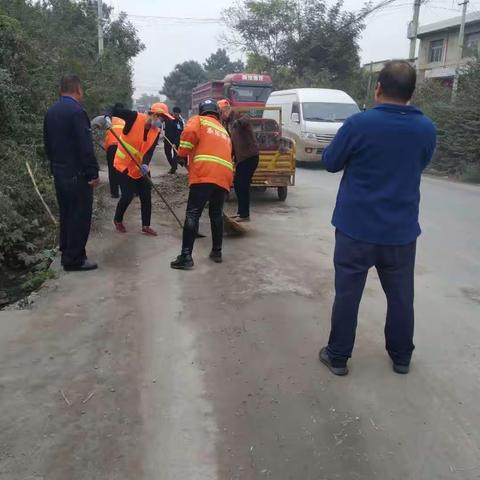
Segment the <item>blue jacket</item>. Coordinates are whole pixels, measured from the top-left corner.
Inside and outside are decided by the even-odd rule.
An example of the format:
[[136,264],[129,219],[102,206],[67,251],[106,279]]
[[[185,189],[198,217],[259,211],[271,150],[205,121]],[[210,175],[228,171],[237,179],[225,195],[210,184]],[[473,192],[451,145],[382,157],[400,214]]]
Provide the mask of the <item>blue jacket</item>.
[[432,158],[436,144],[436,130],[431,120],[415,107],[389,104],[381,104],[366,112],[357,114],[349,118],[340,129],[332,143],[323,153],[322,163],[329,172],[344,171],[339,190],[332,222],[340,231],[356,240],[383,245],[402,245],[414,241],[421,233],[418,220],[419,212],[421,174]]
[[51,171],[54,176],[72,177],[77,176],[83,176],[89,181],[98,177],[99,166],[94,151],[89,118],[80,104],[72,98],[67,96],[62,96],[46,113],[44,121],[44,143],[47,156],[50,162]]

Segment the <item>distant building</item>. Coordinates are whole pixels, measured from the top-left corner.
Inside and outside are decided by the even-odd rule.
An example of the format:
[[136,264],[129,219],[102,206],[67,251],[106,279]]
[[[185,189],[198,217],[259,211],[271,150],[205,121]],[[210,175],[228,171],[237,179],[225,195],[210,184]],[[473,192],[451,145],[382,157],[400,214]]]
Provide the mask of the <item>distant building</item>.
[[[459,37],[461,17],[457,17],[432,24],[421,26],[418,31],[417,37],[420,41],[420,46],[417,64],[417,67],[420,80],[429,79],[436,79],[448,84],[452,84],[455,73],[458,57]],[[466,64],[469,60],[480,52],[480,12],[472,12],[466,16],[465,39],[463,57],[460,64]]]
[[384,60],[371,62],[363,65],[363,67],[362,67],[366,73],[379,74],[380,72],[387,63],[392,60],[388,59],[390,60]]

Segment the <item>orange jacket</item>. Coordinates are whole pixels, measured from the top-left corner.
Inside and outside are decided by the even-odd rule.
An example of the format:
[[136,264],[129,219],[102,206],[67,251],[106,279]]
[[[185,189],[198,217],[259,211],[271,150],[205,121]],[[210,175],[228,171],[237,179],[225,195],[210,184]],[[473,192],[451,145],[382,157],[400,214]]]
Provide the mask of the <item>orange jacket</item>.
[[[122,135],[123,128],[125,125],[125,121],[120,118],[116,117],[112,117],[112,127],[114,131],[118,136]],[[113,135],[113,133],[109,129],[105,135],[105,143],[104,145],[106,151],[113,145],[117,145],[118,141]]]
[[[160,132],[159,128],[151,127],[148,131],[147,137],[144,141],[145,124],[147,119],[147,115],[139,112],[136,120],[128,134],[123,133],[120,137],[122,142],[135,159],[138,164],[142,164],[143,157],[153,145],[157,138]],[[119,142],[114,161],[114,168],[120,172],[128,171],[128,175],[134,179],[138,179],[142,177],[141,171],[136,164],[132,160],[121,144]]]
[[232,184],[233,178],[232,145],[228,133],[217,118],[213,116],[196,116],[191,118],[185,127],[180,139],[179,156],[184,157],[189,157],[189,184],[212,183],[217,185],[229,191]]

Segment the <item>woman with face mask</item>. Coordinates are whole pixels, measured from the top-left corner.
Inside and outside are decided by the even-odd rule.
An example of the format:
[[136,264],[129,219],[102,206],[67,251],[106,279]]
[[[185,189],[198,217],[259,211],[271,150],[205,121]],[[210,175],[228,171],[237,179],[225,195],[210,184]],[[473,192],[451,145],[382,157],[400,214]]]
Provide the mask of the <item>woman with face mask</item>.
[[[114,108],[111,115],[125,120],[125,125],[120,137],[122,141],[118,146],[114,162],[114,166],[118,173],[121,195],[115,212],[114,223],[117,231],[125,234],[126,228],[123,222],[124,215],[135,194],[138,193],[141,204],[142,233],[151,236],[157,236],[157,232],[150,227],[152,202],[151,197],[151,184],[145,177],[149,174],[149,165],[160,136],[164,118],[173,119],[169,112],[166,104],[158,102],[152,105],[147,114],[125,109]],[[135,163],[130,157],[129,153],[134,157]]]

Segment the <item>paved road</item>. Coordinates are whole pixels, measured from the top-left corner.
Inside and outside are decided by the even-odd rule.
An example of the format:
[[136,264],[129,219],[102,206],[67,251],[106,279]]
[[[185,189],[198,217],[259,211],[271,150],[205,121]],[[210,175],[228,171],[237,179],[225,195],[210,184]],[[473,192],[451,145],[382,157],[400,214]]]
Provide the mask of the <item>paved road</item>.
[[245,238],[227,240],[224,264],[217,266],[207,261],[209,239],[197,242],[195,272],[171,272],[167,263],[178,253],[179,235],[166,215],[157,213],[155,223],[163,233],[158,239],[143,238],[133,230],[138,215],[132,207],[128,223],[133,229],[125,236],[115,235],[106,220],[92,239],[90,250],[96,252],[103,268],[93,274],[63,274],[51,284],[32,311],[0,312],[0,480],[83,480],[87,479],[130,480],[251,480],[255,479],[294,480],[471,480],[480,478],[480,188],[426,178],[423,184],[423,234],[419,246],[417,276],[417,348],[410,376],[394,375],[384,350],[382,330],[386,305],[376,276],[372,271],[361,308],[359,334],[349,377],[335,378],[317,362],[318,349],[326,342],[332,298],[332,267],[333,231],[329,224],[339,178],[320,171],[299,170],[298,185],[283,205],[271,194],[255,196],[253,233]]

